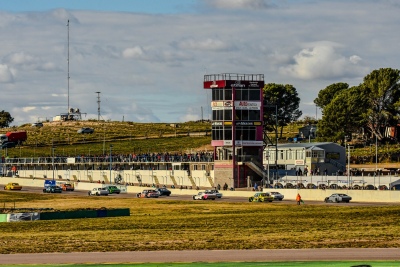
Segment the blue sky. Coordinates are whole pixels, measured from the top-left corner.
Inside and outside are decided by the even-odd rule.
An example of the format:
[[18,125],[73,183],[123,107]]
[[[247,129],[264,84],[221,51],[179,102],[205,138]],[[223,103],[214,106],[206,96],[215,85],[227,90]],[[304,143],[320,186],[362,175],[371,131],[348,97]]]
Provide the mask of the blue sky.
[[[204,74],[234,73],[247,74],[264,74],[266,83],[290,84],[295,87],[301,100],[300,109],[305,116],[322,117],[313,102],[319,91],[336,82],[345,82],[352,86],[360,84],[365,76],[375,69],[388,68],[400,69],[398,24],[400,26],[400,3],[393,0],[326,0],[322,1],[234,0],[108,0],[68,0],[62,1],[26,0],[0,1],[0,86],[2,102],[1,109],[10,112],[16,125],[47,119],[68,111],[68,98],[71,107],[80,109],[84,119],[96,119],[98,105],[96,92],[100,92],[102,118],[106,120],[121,120],[137,122],[180,122],[211,118],[210,90],[203,90],[202,83]],[[70,20],[69,35],[69,56],[70,78],[67,84],[67,61],[68,47],[66,22]]]
[[150,13],[159,13],[170,14],[190,11],[193,7],[194,0],[33,0],[14,0],[10,1],[6,0],[1,0],[0,6],[3,11],[19,12],[46,11],[57,8],[62,8],[78,10],[109,11],[122,11],[127,12]]

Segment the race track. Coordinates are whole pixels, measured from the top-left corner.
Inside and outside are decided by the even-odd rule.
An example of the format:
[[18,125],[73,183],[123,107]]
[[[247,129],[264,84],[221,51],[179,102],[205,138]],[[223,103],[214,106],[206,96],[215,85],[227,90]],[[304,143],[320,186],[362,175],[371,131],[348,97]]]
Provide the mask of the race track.
[[53,264],[114,263],[157,263],[180,262],[265,262],[288,261],[336,261],[351,260],[372,261],[383,260],[387,261],[392,260],[400,260],[400,248],[376,249],[371,248],[363,249],[341,248],[339,249],[291,249],[269,250],[217,250],[209,251],[205,250],[197,251],[157,251],[135,252],[105,252],[83,253],[20,254],[4,254],[0,255],[0,264]]

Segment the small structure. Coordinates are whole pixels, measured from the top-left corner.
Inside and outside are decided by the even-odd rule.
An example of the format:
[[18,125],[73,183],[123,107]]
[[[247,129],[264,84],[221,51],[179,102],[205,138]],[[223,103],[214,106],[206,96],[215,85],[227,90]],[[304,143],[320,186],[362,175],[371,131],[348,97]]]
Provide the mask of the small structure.
[[87,114],[85,113],[81,113],[79,108],[70,108],[68,113],[60,113],[60,115],[53,117],[53,121],[78,121],[82,119],[82,114]]

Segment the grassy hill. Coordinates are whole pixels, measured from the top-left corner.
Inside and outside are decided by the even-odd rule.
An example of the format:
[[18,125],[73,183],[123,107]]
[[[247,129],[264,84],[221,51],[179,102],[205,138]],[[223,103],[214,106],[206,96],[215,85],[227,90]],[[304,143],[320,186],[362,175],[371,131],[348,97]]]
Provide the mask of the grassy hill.
[[[112,153],[128,153],[182,152],[187,153],[196,149],[210,150],[211,137],[210,136],[211,126],[210,122],[189,122],[176,124],[156,123],[140,123],[108,121],[70,121],[66,122],[45,122],[43,127],[33,127],[29,124],[16,127],[2,129],[1,134],[10,131],[23,130],[27,131],[28,137],[27,141],[21,146],[7,150],[8,156],[13,157],[24,157],[47,156],[52,155],[52,148],[55,148],[54,153],[57,155],[93,155],[108,154],[112,145]],[[94,134],[80,134],[76,131],[83,127],[90,127],[94,129]]]

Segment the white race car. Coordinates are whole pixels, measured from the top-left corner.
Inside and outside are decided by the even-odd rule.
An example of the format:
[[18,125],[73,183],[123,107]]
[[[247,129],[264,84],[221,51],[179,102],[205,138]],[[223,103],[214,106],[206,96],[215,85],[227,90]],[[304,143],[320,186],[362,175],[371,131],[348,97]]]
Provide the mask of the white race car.
[[109,191],[105,188],[93,188],[92,190],[88,192],[88,194],[89,196],[94,195],[99,196],[103,195],[107,196],[109,193]]
[[199,192],[198,194],[193,196],[193,200],[209,200],[207,199],[215,200],[217,197],[217,195],[212,193],[203,192]]

